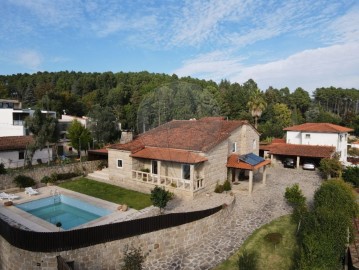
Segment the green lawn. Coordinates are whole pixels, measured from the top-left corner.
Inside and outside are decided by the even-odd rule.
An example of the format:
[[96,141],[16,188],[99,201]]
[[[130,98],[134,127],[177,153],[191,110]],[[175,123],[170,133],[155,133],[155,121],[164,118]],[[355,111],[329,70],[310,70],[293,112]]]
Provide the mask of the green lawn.
[[[256,251],[259,257],[258,265],[258,269],[275,270],[286,270],[291,269],[292,263],[292,259],[297,248],[297,245],[295,240],[296,224],[291,223],[290,216],[288,215],[279,218],[263,226],[255,231],[244,243],[238,251],[227,260],[215,268],[213,270],[226,270],[237,269],[236,262],[238,259],[238,255],[245,249],[249,251]],[[282,233],[282,239],[280,243],[275,246],[271,243],[265,240],[265,236],[270,233]]]
[[96,181],[85,178],[81,178],[73,181],[64,182],[58,185],[61,187],[91,196],[119,204],[127,204],[131,208],[139,210],[147,207],[152,205],[149,194],[145,194],[138,192],[130,190],[125,189],[120,187]]

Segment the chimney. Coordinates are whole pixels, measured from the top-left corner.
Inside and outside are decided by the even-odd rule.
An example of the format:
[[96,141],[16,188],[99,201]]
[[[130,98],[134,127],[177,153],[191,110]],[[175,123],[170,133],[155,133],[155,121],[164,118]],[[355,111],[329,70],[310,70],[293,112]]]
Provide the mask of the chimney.
[[124,144],[132,141],[133,139],[133,132],[131,131],[122,131],[121,134],[120,144]]

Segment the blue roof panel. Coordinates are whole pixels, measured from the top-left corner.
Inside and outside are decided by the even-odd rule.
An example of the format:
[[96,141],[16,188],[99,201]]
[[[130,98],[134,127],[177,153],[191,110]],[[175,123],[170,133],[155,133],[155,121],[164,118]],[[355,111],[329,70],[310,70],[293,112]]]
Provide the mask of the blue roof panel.
[[264,159],[262,157],[258,156],[253,153],[250,153],[245,155],[239,156],[239,160],[240,160],[244,162],[253,166],[254,166],[264,161]]

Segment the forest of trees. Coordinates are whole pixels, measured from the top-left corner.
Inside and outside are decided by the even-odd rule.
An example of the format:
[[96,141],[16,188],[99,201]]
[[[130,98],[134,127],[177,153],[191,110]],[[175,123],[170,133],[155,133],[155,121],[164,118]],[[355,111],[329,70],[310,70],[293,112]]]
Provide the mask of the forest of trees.
[[[283,128],[292,125],[308,122],[327,122],[355,128],[355,134],[359,135],[359,89],[325,88],[317,88],[311,97],[307,91],[299,87],[291,91],[287,88],[277,89],[270,87],[264,90],[258,88],[256,82],[251,79],[241,84],[223,80],[219,83],[187,77],[180,78],[176,75],[157,74],[146,72],[127,73],[121,72],[86,73],[65,71],[63,72],[39,72],[32,74],[19,74],[0,76],[0,98],[9,98],[21,100],[24,108],[39,108],[56,111],[60,116],[64,111],[68,114],[78,116],[89,115],[96,119],[96,124],[100,123],[104,126],[121,123],[122,129],[131,129],[138,133],[173,119],[182,119],[199,118],[205,116],[224,116],[230,119],[246,119],[253,123],[258,119],[258,128],[262,135],[262,139],[283,136]],[[113,141],[117,137],[108,132],[103,140]],[[258,116],[253,117],[254,111]]]

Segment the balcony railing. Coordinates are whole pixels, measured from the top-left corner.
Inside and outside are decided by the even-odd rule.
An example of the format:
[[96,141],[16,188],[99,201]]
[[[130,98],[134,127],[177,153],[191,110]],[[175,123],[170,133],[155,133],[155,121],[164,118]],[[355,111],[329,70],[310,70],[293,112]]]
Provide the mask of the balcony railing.
[[16,126],[23,126],[24,124],[24,120],[13,120],[13,125]]
[[193,191],[195,191],[203,188],[204,186],[204,179],[202,178],[198,178],[192,181],[190,180],[179,178],[171,177],[163,175],[157,175],[150,173],[140,171],[132,170],[132,177],[134,180],[141,181],[152,184],[160,186],[167,186],[184,190]]

